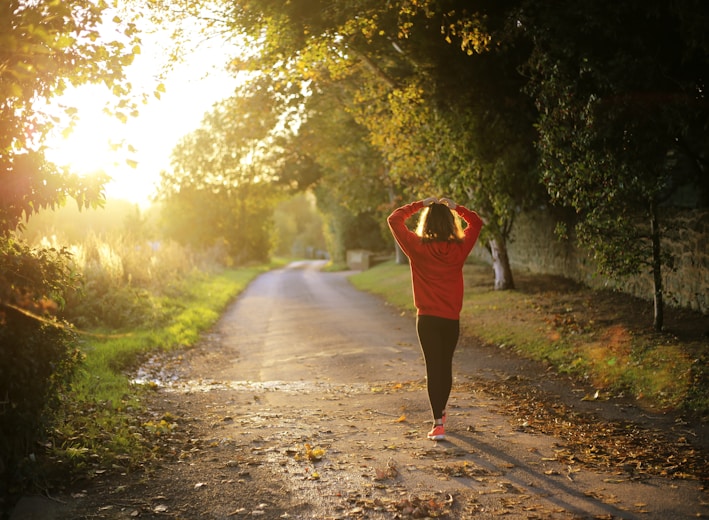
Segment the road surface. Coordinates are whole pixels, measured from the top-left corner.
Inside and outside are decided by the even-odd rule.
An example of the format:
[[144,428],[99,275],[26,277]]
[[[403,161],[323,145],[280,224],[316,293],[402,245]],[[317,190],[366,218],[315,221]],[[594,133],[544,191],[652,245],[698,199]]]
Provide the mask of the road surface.
[[356,291],[347,280],[347,273],[322,273],[322,262],[300,262],[259,276],[227,311],[203,344],[161,367],[160,388],[150,405],[156,425],[162,419],[168,427],[154,464],[142,472],[98,477],[81,492],[72,494],[51,518],[194,518],[221,519],[245,517],[307,519],[392,518],[621,519],[666,520],[708,516],[707,495],[701,482],[648,476],[641,478],[613,470],[590,469],[564,452],[563,440],[530,430],[503,411],[506,398],[477,383],[483,378],[509,380],[533,379],[547,392],[560,384],[543,375],[535,364],[502,356],[471,341],[462,341],[455,359],[455,384],[449,407],[448,440],[436,443],[425,439],[430,423],[422,362],[411,314],[403,314],[374,296]]

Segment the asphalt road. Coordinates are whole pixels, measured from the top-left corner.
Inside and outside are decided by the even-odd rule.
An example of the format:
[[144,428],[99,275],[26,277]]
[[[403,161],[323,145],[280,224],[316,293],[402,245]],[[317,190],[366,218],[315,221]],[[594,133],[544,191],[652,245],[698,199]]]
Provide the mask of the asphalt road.
[[218,330],[223,346],[233,350],[233,363],[222,366],[213,377],[234,380],[273,381],[293,381],[306,380],[342,384],[420,378],[422,365],[415,332],[410,319],[403,318],[396,309],[383,305],[379,299],[355,290],[342,274],[320,272],[325,261],[293,263],[286,269],[272,271],[257,278],[223,317]]
[[[301,417],[308,423],[293,442],[326,442],[329,452],[344,454],[313,486],[296,467],[287,472],[293,486],[288,493],[303,497],[315,518],[347,517],[347,507],[334,500],[317,500],[330,485],[330,494],[341,498],[343,486],[352,494],[371,487],[371,475],[363,480],[361,466],[346,463],[352,460],[370,460],[375,482],[382,482],[383,496],[395,492],[413,495],[435,491],[438,497],[456,496],[458,517],[571,518],[679,519],[708,514],[706,493],[700,482],[656,479],[633,480],[613,473],[596,473],[560,462],[556,454],[563,449],[560,439],[523,431],[508,417],[497,412],[502,396],[461,389],[468,376],[497,378],[534,377],[549,392],[568,390],[558,387],[568,383],[543,376],[539,366],[468,343],[458,349],[455,361],[456,385],[451,400],[448,442],[433,443],[425,438],[430,419],[423,378],[424,368],[416,337],[414,319],[383,303],[380,298],[354,290],[344,273],[321,273],[322,262],[302,262],[259,276],[224,316],[217,331],[224,354],[232,354],[228,363],[221,364],[210,377],[231,382],[233,388],[266,389],[261,404],[284,419],[285,425],[271,425],[275,430],[293,432],[290,419]],[[377,480],[394,463],[397,478]],[[316,431],[324,427],[329,434],[322,436]],[[276,436],[281,445],[292,441]],[[362,514],[377,515],[365,507]]]
[[[377,519],[434,517],[488,519],[587,519],[668,520],[709,517],[707,492],[700,481],[653,477],[633,478],[624,473],[589,469],[565,455],[563,440],[524,428],[519,419],[504,412],[510,396],[493,393],[479,379],[532,382],[554,399],[579,399],[566,382],[546,375],[542,367],[480,345],[469,338],[462,339],[455,358],[455,383],[449,406],[448,440],[429,442],[430,415],[425,389],[424,368],[414,329],[414,317],[385,304],[380,298],[354,290],[344,273],[322,273],[323,262],[301,262],[259,276],[228,309],[200,346],[183,354],[165,370],[153,406],[156,419],[171,416],[175,426],[164,443],[175,459],[163,458],[143,475],[97,475],[92,488],[64,498],[61,510],[32,517],[31,506],[46,507],[26,500],[13,519],[143,518],[221,519],[257,516],[264,519]],[[596,413],[598,404],[577,402],[579,413]],[[646,427],[661,426],[662,417],[650,418]],[[621,415],[625,407],[607,413]]]

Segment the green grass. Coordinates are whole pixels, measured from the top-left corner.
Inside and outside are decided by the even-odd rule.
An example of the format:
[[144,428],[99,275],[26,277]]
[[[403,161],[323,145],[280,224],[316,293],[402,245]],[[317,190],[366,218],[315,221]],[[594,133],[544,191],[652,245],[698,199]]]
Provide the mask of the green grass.
[[410,272],[408,266],[397,265],[394,261],[390,261],[378,265],[371,269],[356,274],[350,277],[351,283],[360,290],[366,291],[384,296],[388,302],[403,310],[414,312],[415,310],[412,300],[412,290],[410,278]]
[[73,381],[70,394],[65,397],[64,404],[56,420],[54,458],[61,460],[77,470],[85,469],[89,464],[128,468],[140,462],[150,453],[149,435],[157,434],[153,424],[140,421],[142,392],[147,388],[132,383],[130,371],[149,355],[195,345],[203,333],[215,323],[228,304],[258,275],[271,268],[283,265],[281,260],[272,264],[224,271],[213,275],[200,274],[182,282],[179,300],[164,302],[173,309],[172,318],[166,323],[131,331],[92,331],[93,335],[85,336],[82,348],[84,360]]
[[[609,309],[596,299],[592,290],[575,287],[569,291],[550,283],[545,288],[526,291],[493,291],[492,274],[488,265],[472,264],[465,267],[466,291],[461,319],[461,330],[464,335],[478,338],[485,343],[510,349],[525,357],[549,363],[556,370],[590,382],[607,395],[626,395],[653,409],[683,409],[706,415],[709,390],[702,382],[707,376],[696,373],[697,361],[691,352],[697,352],[696,345],[685,344],[668,335],[657,335],[623,321],[623,317],[613,320],[598,320]],[[391,261],[349,277],[356,288],[381,295],[404,312],[413,312],[409,268]]]
[[73,386],[76,398],[80,400],[90,399],[94,401],[120,403],[123,396],[131,393],[131,384],[125,372],[150,353],[193,346],[199,339],[201,334],[216,322],[226,306],[231,301],[242,291],[253,278],[264,271],[266,267],[254,267],[246,269],[228,270],[214,276],[196,275],[183,283],[184,289],[178,302],[173,304],[174,314],[168,323],[157,327],[113,334],[103,334],[105,339],[89,339],[84,347],[85,361],[81,375],[75,381]]

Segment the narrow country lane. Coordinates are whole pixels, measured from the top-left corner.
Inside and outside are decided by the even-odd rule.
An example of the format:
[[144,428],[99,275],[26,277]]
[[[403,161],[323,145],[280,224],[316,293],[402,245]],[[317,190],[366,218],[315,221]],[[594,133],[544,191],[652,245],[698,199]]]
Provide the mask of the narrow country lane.
[[[201,345],[163,362],[161,384],[149,404],[154,423],[164,420],[166,432],[155,449],[155,460],[138,472],[99,475],[62,501],[46,519],[147,518],[205,519],[257,518],[270,519],[409,519],[413,518],[490,519],[594,519],[661,520],[706,517],[709,513],[707,492],[701,480],[677,479],[586,465],[583,453],[573,452],[561,438],[538,432],[507,412],[510,397],[503,389],[520,382],[533,386],[555,403],[561,393],[574,395],[566,382],[546,375],[542,368],[463,338],[455,359],[455,383],[449,407],[448,440],[434,443],[424,437],[431,426],[422,363],[411,314],[403,315],[374,296],[358,292],[348,282],[346,273],[322,273],[322,262],[301,262],[259,276],[227,311]],[[601,403],[579,403],[577,414],[596,413]],[[660,418],[646,418],[648,432],[661,424]],[[590,434],[587,450],[599,449]]]
[[224,316],[217,331],[224,349],[232,353],[231,363],[224,364],[210,377],[254,381],[301,381],[331,382],[338,384],[379,381],[394,381],[421,377],[421,361],[411,320],[403,319],[396,310],[382,305],[379,300],[355,290],[343,276],[319,272],[325,262],[298,262],[286,269],[274,271],[256,279]]

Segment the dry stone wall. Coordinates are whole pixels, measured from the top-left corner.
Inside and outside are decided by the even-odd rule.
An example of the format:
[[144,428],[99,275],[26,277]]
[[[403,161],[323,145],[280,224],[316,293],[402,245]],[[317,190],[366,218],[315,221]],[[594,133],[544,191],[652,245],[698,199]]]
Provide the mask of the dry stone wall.
[[[622,291],[646,300],[652,300],[653,294],[652,278],[650,273],[615,280],[596,274],[594,262],[589,252],[578,247],[572,232],[569,239],[561,240],[554,234],[557,223],[566,218],[562,213],[548,209],[540,209],[533,212],[521,214],[515,224],[511,242],[508,247],[513,271],[522,271],[563,276],[596,288],[608,288]],[[666,270],[663,274],[664,300],[667,305],[697,310],[709,315],[709,209],[687,210],[671,209],[663,217],[663,231],[662,246],[674,256],[675,271]],[[489,256],[483,247],[476,247],[475,255],[489,262]]]

